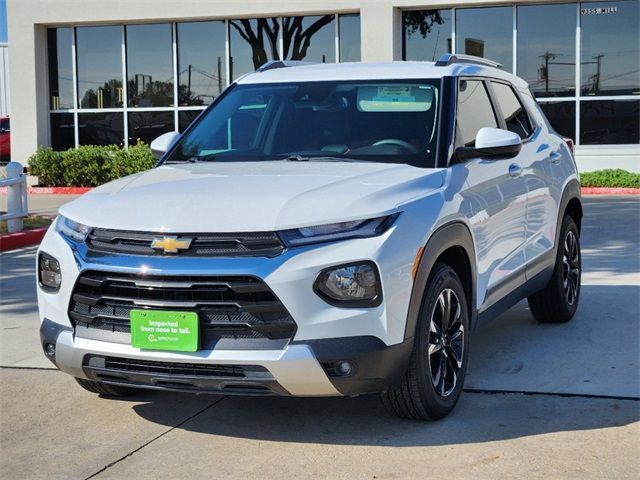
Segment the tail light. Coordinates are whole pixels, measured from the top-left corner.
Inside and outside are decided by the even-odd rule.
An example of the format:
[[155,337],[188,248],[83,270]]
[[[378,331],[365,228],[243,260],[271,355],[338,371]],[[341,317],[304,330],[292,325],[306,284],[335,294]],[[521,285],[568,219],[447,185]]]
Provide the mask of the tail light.
[[563,138],[572,156],[576,156],[574,154],[574,141],[570,138]]

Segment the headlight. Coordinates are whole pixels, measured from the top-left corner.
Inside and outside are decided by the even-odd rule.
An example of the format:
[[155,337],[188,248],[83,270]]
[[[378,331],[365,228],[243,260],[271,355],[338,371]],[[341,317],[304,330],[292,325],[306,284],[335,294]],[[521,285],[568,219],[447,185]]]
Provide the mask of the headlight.
[[279,233],[287,246],[295,246],[339,240],[358,238],[374,237],[383,233],[391,226],[399,214],[392,215],[370,219],[336,223],[286,230]]
[[61,272],[59,262],[53,257],[45,253],[39,253],[38,258],[38,276],[40,285],[45,289],[52,290],[58,290],[61,284]]
[[374,307],[380,305],[382,299],[379,275],[376,265],[372,262],[368,261],[331,267],[321,271],[314,285],[314,289],[319,296],[332,305],[343,307]]
[[85,240],[91,229],[90,227],[74,221],[59,214],[56,224],[56,231],[74,240],[81,242],[85,241]]

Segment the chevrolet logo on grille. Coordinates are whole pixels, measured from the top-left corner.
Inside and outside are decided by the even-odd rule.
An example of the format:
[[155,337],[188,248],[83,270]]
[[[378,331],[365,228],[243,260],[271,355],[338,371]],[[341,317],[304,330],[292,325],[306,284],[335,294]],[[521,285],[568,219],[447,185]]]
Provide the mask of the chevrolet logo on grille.
[[184,250],[189,248],[194,238],[179,238],[176,236],[164,236],[161,238],[154,238],[151,244],[151,248],[159,250],[163,250],[164,253],[178,253],[179,250]]

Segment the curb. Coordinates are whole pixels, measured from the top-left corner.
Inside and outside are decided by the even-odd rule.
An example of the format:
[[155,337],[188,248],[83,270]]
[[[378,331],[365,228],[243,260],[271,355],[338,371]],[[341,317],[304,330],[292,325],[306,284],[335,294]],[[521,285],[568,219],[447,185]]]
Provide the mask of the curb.
[[[90,191],[95,187],[28,187],[28,195],[35,195],[40,194],[69,195],[71,194],[76,195],[80,195]],[[0,194],[4,195],[8,193],[7,192],[8,187],[0,187]]]
[[584,195],[640,195],[640,188],[624,188],[602,187],[582,187],[580,192]]
[[35,229],[27,230],[20,232],[13,233],[0,236],[0,252],[4,252],[30,246],[37,245],[41,242],[49,227],[42,227]]

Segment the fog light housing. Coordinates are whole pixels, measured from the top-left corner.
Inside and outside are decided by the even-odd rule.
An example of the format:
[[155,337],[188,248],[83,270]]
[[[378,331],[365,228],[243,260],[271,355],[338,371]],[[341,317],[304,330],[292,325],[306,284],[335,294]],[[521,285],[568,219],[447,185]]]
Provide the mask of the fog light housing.
[[53,257],[45,253],[40,253],[38,257],[38,277],[40,286],[45,290],[55,291],[59,290],[61,283],[61,271],[59,262]]
[[45,354],[50,357],[55,357],[56,350],[55,345],[51,343],[46,343],[45,346],[44,351],[45,349]]
[[360,308],[374,307],[380,305],[382,298],[379,273],[376,266],[373,262],[368,261],[331,267],[321,271],[314,285],[314,291],[327,302],[333,305],[341,307]]

